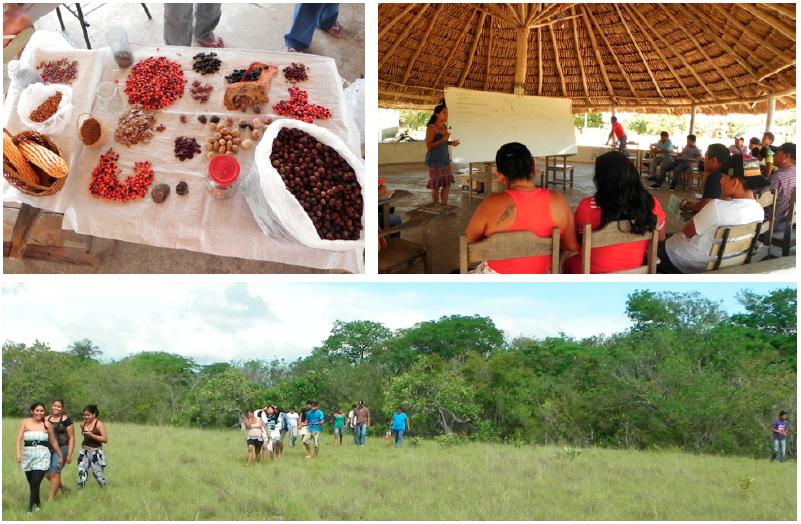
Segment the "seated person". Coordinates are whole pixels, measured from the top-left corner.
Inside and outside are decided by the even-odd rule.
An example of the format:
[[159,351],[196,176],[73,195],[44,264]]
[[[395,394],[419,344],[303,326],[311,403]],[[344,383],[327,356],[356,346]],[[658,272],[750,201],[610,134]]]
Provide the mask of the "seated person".
[[[533,163],[531,154],[527,147],[519,143],[507,143],[496,152],[496,176],[507,189],[504,193],[489,195],[476,210],[469,222],[465,233],[469,243],[479,242],[499,232],[528,230],[541,237],[550,238],[553,227],[558,227],[560,232],[560,250],[565,251],[577,251],[577,243],[572,213],[563,195],[556,191],[537,188],[532,181]],[[520,274],[547,273],[551,270],[551,256],[537,256],[482,262],[477,272],[513,273]]]
[[684,227],[683,232],[669,237],[664,243],[660,243],[659,252],[660,263],[658,269],[660,273],[699,273],[705,271],[708,261],[712,259],[709,255],[717,228],[723,226],[735,226],[764,221],[764,213],[762,207],[754,198],[754,192],[766,187],[769,182],[760,172],[758,164],[753,160],[743,162],[743,156],[735,155],[730,160],[720,181],[722,199],[711,199]]
[[680,202],[679,207],[680,209],[694,213],[700,211],[710,200],[721,198],[721,188],[720,184],[723,166],[727,165],[731,156],[729,150],[722,144],[717,143],[709,146],[704,157],[705,178],[701,200],[694,202],[690,202],[685,199]]
[[687,143],[678,157],[673,161],[662,166],[654,184],[650,186],[653,190],[660,188],[663,181],[665,180],[667,172],[672,170],[673,174],[671,181],[670,190],[674,191],[678,182],[683,174],[690,168],[690,163],[694,161],[699,161],[703,155],[699,148],[696,145],[696,136],[691,134],[687,136]]
[[777,149],[776,147],[772,145],[775,138],[771,132],[765,132],[762,139],[759,158],[758,159],[763,161],[764,165],[763,173],[766,177],[770,177],[775,172],[777,168],[774,163],[774,156]]
[[761,147],[761,140],[757,137],[752,137],[749,141],[749,152],[751,156],[761,161],[760,153]]
[[748,154],[748,150],[745,148],[744,141],[744,137],[740,136],[735,138],[735,142],[734,145],[730,146],[729,150],[732,155],[738,154],[743,155]]
[[657,164],[664,164],[670,161],[673,148],[672,142],[669,138],[669,133],[663,130],[660,134],[660,140],[651,146],[652,160],[650,166],[650,175],[647,180],[656,180],[656,170]]
[[770,184],[766,190],[779,190],[779,200],[776,205],[774,236],[783,234],[790,217],[788,216],[793,192],[796,188],[796,171],[795,144],[791,143],[786,143],[777,148],[774,158],[775,164],[778,169],[770,178]]
[[[627,219],[631,225],[631,232],[638,234],[647,234],[658,228],[660,241],[665,240],[665,214],[659,202],[643,185],[635,167],[626,157],[618,152],[609,152],[596,158],[594,181],[596,188],[595,195],[582,200],[576,209],[575,220],[577,233],[580,237],[586,224],[590,224],[593,231],[600,229],[608,223]],[[641,266],[646,256],[649,240],[643,240],[642,242],[621,244],[591,249],[590,273],[605,273],[635,268]],[[565,273],[581,273],[581,253],[567,259],[565,263]]]

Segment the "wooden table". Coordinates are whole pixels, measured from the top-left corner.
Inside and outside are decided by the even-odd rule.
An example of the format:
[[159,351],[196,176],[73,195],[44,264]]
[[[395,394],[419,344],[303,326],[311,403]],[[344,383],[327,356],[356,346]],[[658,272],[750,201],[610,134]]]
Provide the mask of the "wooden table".
[[[554,182],[562,184],[563,188],[567,189],[567,172],[571,170],[570,187],[573,187],[573,179],[572,174],[573,166],[567,166],[567,158],[577,155],[574,153],[572,154],[550,155],[545,156],[546,165],[545,170],[545,174],[543,180],[543,187],[547,188],[549,184],[549,173],[553,172],[555,176],[557,171],[562,171],[564,178],[561,182],[554,179]],[[562,158],[562,166],[557,165],[557,159]],[[553,165],[551,165],[551,159],[553,159]]]
[[[484,185],[483,189],[480,193],[483,196],[495,192],[495,189],[500,189],[500,184],[497,180],[494,174],[496,166],[494,161],[483,161],[479,162],[470,162],[468,165],[468,198],[472,202],[473,194],[473,182],[479,182]],[[480,192],[476,191],[477,196]]]
[[406,198],[412,195],[411,191],[403,190],[395,190],[387,197],[383,198],[379,197],[378,202],[378,206],[380,210],[382,218],[382,222],[380,225],[382,229],[386,229],[390,227],[391,204],[392,205],[399,200]]
[[423,245],[426,252],[425,273],[432,273],[432,261],[430,255],[430,234],[431,224],[435,219],[444,217],[453,214],[457,210],[457,206],[440,203],[431,203],[419,207],[412,210],[407,213],[407,220],[398,226],[388,228],[381,232],[381,236],[385,236],[420,227],[422,228]]

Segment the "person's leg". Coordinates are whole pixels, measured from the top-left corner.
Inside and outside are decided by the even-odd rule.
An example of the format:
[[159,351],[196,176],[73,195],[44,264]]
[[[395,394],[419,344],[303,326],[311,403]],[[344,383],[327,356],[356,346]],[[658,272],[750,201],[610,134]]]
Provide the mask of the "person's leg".
[[101,487],[105,488],[107,484],[107,480],[103,474],[103,468],[106,466],[102,450],[97,450],[92,452],[92,456],[90,462],[91,468],[93,475],[97,482]]
[[60,474],[56,472],[47,472],[46,477],[49,483],[48,501],[53,501],[55,498],[60,488]]
[[786,439],[783,439],[778,442],[780,442],[779,455],[779,461],[783,463],[786,459],[787,454],[786,443]]
[[88,478],[89,460],[86,450],[81,450],[78,457],[77,464],[77,468],[78,484],[80,488],[85,487],[86,482]]
[[441,189],[441,193],[440,202],[446,204],[448,203],[448,198],[449,194],[450,186],[446,186],[448,187],[444,187]]
[[320,432],[313,432],[313,436],[314,452],[313,457],[316,459],[319,453],[320,441]]
[[306,50],[311,44],[314,32],[324,4],[306,4],[300,3],[295,5],[293,20],[292,24],[288,32],[284,36],[285,43],[288,48],[299,50]]
[[328,4],[323,4],[317,19],[317,27],[326,31],[338,25],[337,22],[339,7],[339,3],[326,3]]
[[673,169],[673,175],[671,180],[670,189],[675,189],[678,182],[689,167],[689,163],[683,161],[678,163],[677,167]]
[[667,253],[666,246],[665,242],[658,242],[658,251],[657,255],[659,259],[659,263],[657,267],[657,272],[663,274],[679,274],[683,273],[672,263]]
[[171,3],[164,3],[164,40],[166,45],[187,46],[192,46],[193,7],[192,3],[183,4]]
[[26,476],[28,480],[30,488],[29,507],[29,512],[41,506],[40,493],[41,484],[44,479],[47,472],[46,470],[34,470],[26,472]]
[[[194,36],[197,41],[209,44],[222,44],[222,39],[218,38],[214,35],[214,30],[219,23],[221,16],[221,4],[217,3],[199,3],[195,6],[194,29]],[[222,45],[215,45],[215,47],[222,47]]]
[[661,185],[664,181],[667,175],[667,172],[678,166],[678,161],[675,161],[663,164],[659,171],[659,175],[655,181],[655,185]]
[[254,462],[255,458],[255,446],[248,443],[247,448],[247,464],[248,466],[252,464]]
[[403,447],[402,446],[405,430],[397,430],[396,442],[395,443],[397,448]]

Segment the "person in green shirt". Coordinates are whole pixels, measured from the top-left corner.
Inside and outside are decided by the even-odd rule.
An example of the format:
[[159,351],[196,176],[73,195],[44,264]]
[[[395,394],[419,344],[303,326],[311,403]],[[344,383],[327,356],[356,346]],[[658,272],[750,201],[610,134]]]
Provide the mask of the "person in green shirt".
[[345,428],[345,416],[342,412],[341,408],[337,406],[335,412],[333,416],[334,420],[333,428],[334,436],[334,445],[342,445],[343,440],[343,436]]
[[651,152],[653,159],[650,165],[650,175],[648,180],[656,180],[656,171],[657,165],[671,160],[671,154],[673,151],[673,146],[672,142],[669,138],[669,133],[663,130],[660,134],[660,140],[651,146]]

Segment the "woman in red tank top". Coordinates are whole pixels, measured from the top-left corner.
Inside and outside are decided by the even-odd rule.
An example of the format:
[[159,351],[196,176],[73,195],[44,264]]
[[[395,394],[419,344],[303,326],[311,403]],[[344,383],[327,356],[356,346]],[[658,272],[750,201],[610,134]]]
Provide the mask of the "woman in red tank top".
[[[552,228],[558,227],[560,231],[560,250],[565,251],[577,251],[577,243],[572,213],[563,195],[559,192],[537,188],[532,181],[533,161],[530,151],[525,145],[518,143],[507,143],[496,152],[496,175],[502,184],[507,188],[505,192],[488,196],[472,216],[465,233],[469,243],[478,242],[498,232],[528,230],[541,237],[550,237]],[[529,274],[534,273],[547,273],[551,271],[549,256],[539,256],[486,261],[486,267],[497,273]]]

